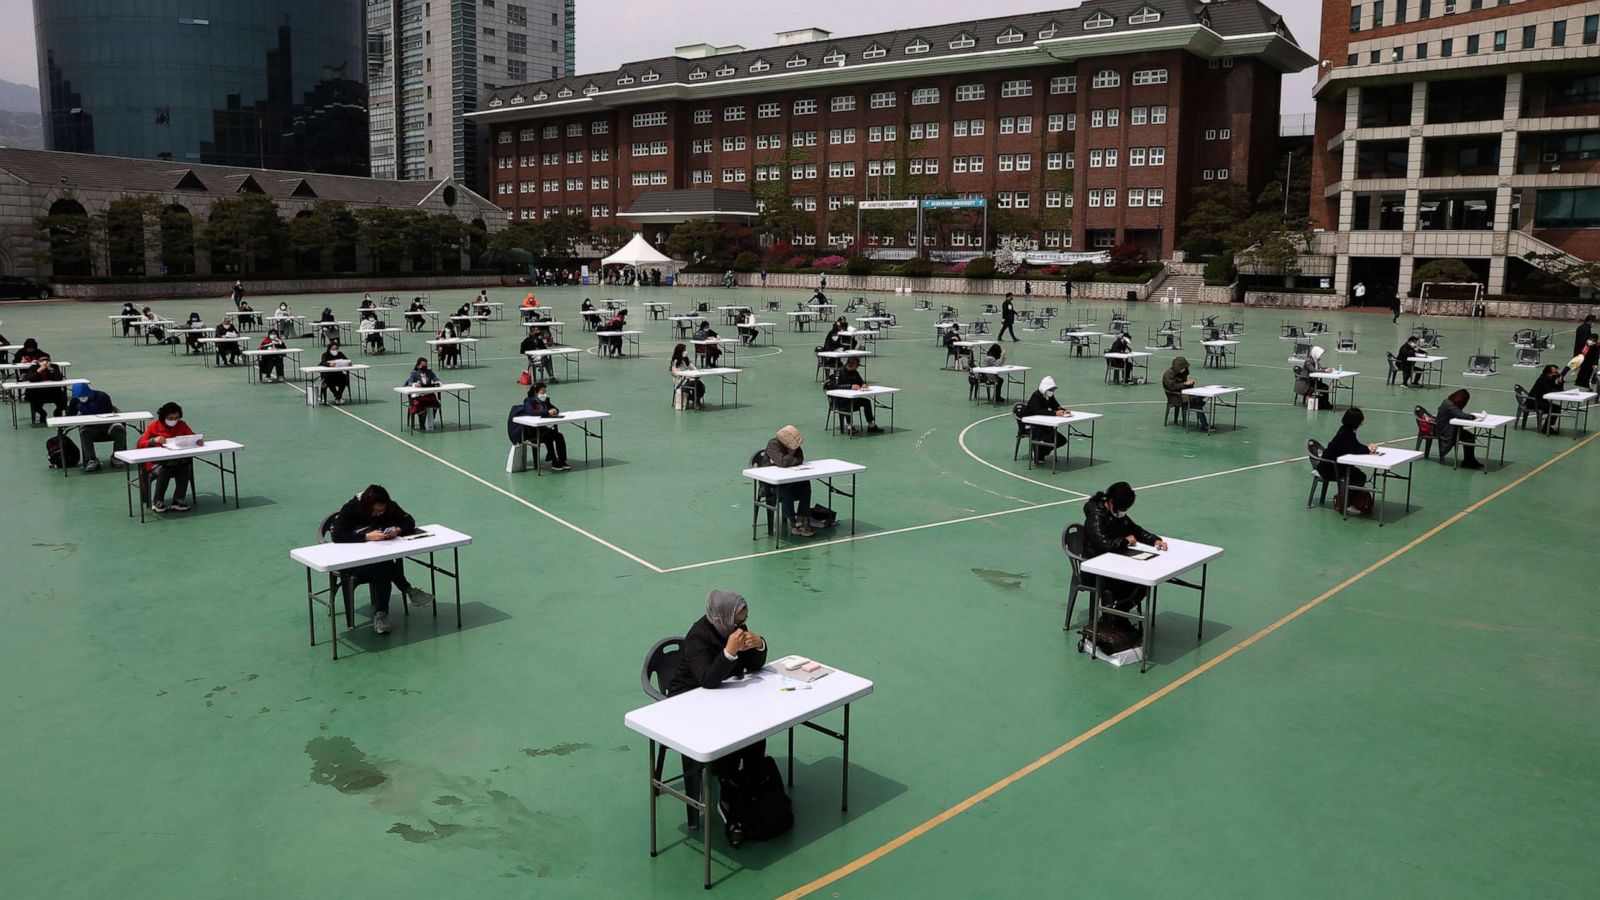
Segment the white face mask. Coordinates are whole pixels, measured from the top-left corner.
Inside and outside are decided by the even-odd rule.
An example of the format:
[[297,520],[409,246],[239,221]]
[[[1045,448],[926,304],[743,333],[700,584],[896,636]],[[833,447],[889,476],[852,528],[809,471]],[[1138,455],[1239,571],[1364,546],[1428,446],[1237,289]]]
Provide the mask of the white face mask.
[[179,423],[180,419],[176,417],[170,417],[165,420],[165,424],[170,427],[174,427]]
[[545,393],[539,393],[536,398],[541,402],[546,402],[549,396]]

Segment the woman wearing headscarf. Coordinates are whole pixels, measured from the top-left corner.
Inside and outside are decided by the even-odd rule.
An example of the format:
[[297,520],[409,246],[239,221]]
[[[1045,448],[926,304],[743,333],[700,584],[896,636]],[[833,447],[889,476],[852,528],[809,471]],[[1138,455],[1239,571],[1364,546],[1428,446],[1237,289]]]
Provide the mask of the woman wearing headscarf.
[[[811,482],[809,478],[778,486],[781,515],[790,525],[791,534],[802,536],[812,536],[814,532],[809,523],[809,515],[811,508]],[[785,468],[801,465],[804,461],[802,448],[803,436],[797,428],[791,424],[782,427],[768,443],[765,453],[770,463],[775,466]]]
[[1162,383],[1166,396],[1168,406],[1181,409],[1186,406],[1196,412],[1199,427],[1203,431],[1210,431],[1205,409],[1205,402],[1202,398],[1183,395],[1183,390],[1195,387],[1195,383],[1190,374],[1190,367],[1186,357],[1176,356],[1170,368],[1162,375]]
[[[1056,401],[1057,386],[1053,377],[1045,376],[1041,380],[1038,388],[1030,397],[1023,409],[1021,416],[1065,416],[1071,414]],[[1043,462],[1053,450],[1048,450],[1043,447],[1053,441],[1056,449],[1067,443],[1067,438],[1056,428],[1050,426],[1036,425],[1031,427],[1030,451],[1036,464]]]
[[1313,346],[1310,350],[1306,361],[1302,368],[1305,383],[1303,392],[1309,402],[1313,397],[1317,401],[1319,408],[1326,409],[1332,408],[1329,403],[1329,385],[1326,380],[1310,378],[1311,373],[1331,371],[1321,364],[1325,349],[1319,346]]
[[[705,615],[694,623],[683,640],[678,668],[666,689],[669,696],[697,688],[715,689],[731,678],[759,672],[766,663],[767,646],[763,637],[747,629],[748,605],[743,597],[733,591],[713,590],[708,593]],[[738,774],[742,769],[753,767],[765,757],[765,739],[715,761],[713,771],[721,778]],[[700,795],[701,765],[684,758],[685,793],[694,798]],[[690,829],[698,827],[698,813],[690,807],[688,820]]]

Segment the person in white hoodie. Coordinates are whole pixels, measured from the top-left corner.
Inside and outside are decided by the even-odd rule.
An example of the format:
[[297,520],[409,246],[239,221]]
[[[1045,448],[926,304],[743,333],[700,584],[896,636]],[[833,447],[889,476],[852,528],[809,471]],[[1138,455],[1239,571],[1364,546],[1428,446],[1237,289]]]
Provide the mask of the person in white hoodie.
[[[1047,376],[1041,379],[1038,389],[1030,397],[1022,411],[1022,416],[1065,416],[1070,413],[1056,401],[1057,386],[1053,377]],[[1031,425],[1030,451],[1036,463],[1042,463],[1051,451],[1043,447],[1053,439],[1055,448],[1060,449],[1068,440],[1055,427]]]

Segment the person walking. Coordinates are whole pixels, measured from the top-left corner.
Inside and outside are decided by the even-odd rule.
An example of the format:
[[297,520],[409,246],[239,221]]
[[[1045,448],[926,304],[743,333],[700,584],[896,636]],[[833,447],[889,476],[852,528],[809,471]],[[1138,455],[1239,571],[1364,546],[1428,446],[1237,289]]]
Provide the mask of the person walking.
[[241,280],[236,280],[232,290],[231,298],[237,310],[242,306],[244,295],[244,291]]
[[995,338],[1002,341],[1006,333],[1010,331],[1012,342],[1019,342],[1014,330],[1014,325],[1016,317],[1016,312],[1012,293],[1007,291],[1002,307],[1002,328]]

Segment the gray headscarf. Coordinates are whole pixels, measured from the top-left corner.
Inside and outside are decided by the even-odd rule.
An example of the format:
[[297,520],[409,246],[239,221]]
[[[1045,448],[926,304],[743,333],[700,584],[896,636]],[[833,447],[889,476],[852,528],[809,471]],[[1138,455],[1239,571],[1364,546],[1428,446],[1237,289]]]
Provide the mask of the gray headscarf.
[[731,591],[719,590],[712,590],[708,595],[706,611],[706,617],[720,636],[726,639],[736,628],[736,619],[740,611],[747,609],[747,602],[742,596]]

